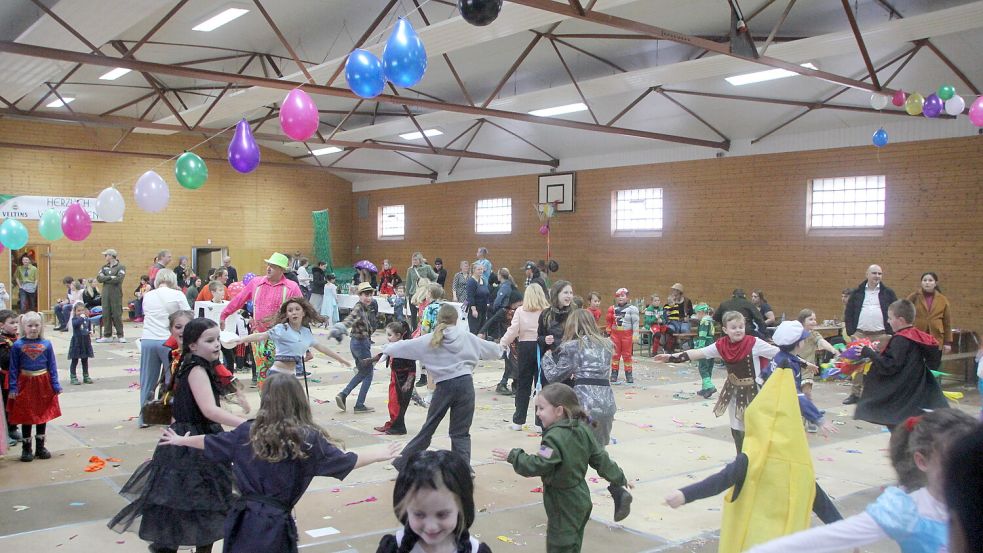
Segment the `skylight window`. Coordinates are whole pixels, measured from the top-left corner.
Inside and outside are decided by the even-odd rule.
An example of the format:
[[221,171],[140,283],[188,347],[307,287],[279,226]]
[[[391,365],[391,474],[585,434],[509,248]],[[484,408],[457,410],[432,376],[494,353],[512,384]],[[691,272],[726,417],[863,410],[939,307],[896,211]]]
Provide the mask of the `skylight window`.
[[55,108],[62,107],[74,101],[76,99],[73,97],[63,97],[46,104],[46,107]]
[[402,138],[406,140],[415,140],[422,139],[424,135],[428,137],[432,137],[437,136],[444,134],[443,132],[437,129],[425,129],[422,134],[419,132],[414,132],[398,135]]
[[[728,77],[724,79],[732,85],[739,86],[785,78],[798,75],[798,73],[782,69],[773,69],[769,70]],[[814,70],[818,69],[813,63],[804,63],[799,66]]]
[[212,31],[248,13],[249,9],[239,8],[230,8],[226,9],[214,16],[202,22],[193,28],[194,31],[198,31],[207,32]]
[[547,117],[585,111],[589,108],[583,103],[576,103],[531,111],[527,113],[536,116]]
[[99,79],[104,80],[115,80],[131,72],[131,69],[125,68],[115,68],[104,74],[99,77]]
[[318,156],[336,153],[343,151],[341,148],[331,146],[327,147],[313,150],[311,152],[314,156]]

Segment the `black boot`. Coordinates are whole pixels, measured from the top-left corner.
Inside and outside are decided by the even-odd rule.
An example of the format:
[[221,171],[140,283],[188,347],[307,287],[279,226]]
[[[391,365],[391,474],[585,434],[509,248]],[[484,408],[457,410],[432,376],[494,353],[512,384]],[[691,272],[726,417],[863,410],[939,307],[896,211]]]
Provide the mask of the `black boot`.
[[45,435],[37,435],[35,438],[35,457],[39,459],[50,459],[52,455],[51,455],[50,451],[46,449],[45,444]]
[[426,373],[421,373],[421,374],[418,380],[415,385],[415,387],[422,387],[426,386],[428,382]]
[[34,456],[32,450],[32,445],[29,439],[24,439],[22,445],[22,454],[19,461],[26,462],[30,462],[34,460]]
[[610,381],[611,383],[615,383],[618,382],[618,370],[614,368],[611,372]]
[[633,372],[631,371],[627,371],[626,369],[625,374],[625,379],[626,383],[631,384],[635,383],[634,382],[633,377]]
[[630,492],[624,487],[613,484],[608,485],[608,490],[611,494],[614,501],[615,508],[614,515],[614,520],[617,522],[622,520],[628,516],[630,512],[630,506],[633,498]]

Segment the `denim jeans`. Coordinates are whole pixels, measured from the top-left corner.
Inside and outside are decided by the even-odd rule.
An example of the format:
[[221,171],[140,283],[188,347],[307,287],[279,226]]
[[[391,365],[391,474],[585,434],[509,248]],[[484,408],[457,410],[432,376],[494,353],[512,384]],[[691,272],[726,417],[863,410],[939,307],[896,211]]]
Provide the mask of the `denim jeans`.
[[[353,391],[356,386],[361,385],[356,402],[355,407],[364,407],[365,399],[372,381],[374,368],[371,365],[366,368],[358,368],[356,374],[345,387],[341,393],[346,397]],[[356,367],[358,367],[360,361],[368,357],[364,353],[371,341],[367,338],[352,338],[350,348],[353,355]]]
[[72,311],[72,306],[66,302],[55,306],[54,310],[57,318],[59,328],[67,328]]
[[452,451],[459,454],[470,464],[471,442],[470,432],[475,406],[475,394],[472,375],[467,374],[454,378],[438,382],[430,404],[426,420],[418,433],[407,445],[397,459],[392,462],[398,472],[405,468],[407,462],[415,453],[426,450],[430,445],[433,435],[447,413],[450,412],[449,433]]
[[140,409],[140,416],[138,416],[138,424],[143,424],[142,413],[142,408],[145,403],[153,400],[157,385],[160,380],[162,367],[169,371],[170,363],[170,350],[164,344],[165,340],[156,340],[140,339],[140,387],[139,391]]
[[19,307],[22,314],[31,311],[37,311],[37,292],[30,293],[23,290],[24,289],[19,289]]
[[690,323],[682,321],[669,321],[667,324],[668,329],[672,332],[677,334],[682,333],[688,333],[690,330]]

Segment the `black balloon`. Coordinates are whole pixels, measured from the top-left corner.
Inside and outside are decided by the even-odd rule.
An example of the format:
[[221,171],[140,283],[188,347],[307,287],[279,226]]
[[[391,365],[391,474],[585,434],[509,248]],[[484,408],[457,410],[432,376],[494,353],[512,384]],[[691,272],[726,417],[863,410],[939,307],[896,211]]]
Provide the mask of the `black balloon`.
[[462,17],[469,23],[475,26],[485,26],[493,22],[498,16],[501,10],[503,4],[503,0],[457,0],[458,10]]

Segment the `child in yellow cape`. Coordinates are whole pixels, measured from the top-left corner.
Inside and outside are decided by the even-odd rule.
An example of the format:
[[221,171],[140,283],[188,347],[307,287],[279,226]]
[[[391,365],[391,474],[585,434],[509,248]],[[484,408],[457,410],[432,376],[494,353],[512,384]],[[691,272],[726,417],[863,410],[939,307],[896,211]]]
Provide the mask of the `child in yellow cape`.
[[729,488],[725,498],[719,548],[719,553],[736,553],[778,537],[809,528],[811,510],[826,524],[843,518],[823,490],[817,485],[802,420],[792,370],[778,368],[745,411],[746,435],[741,453],[719,473],[700,482],[670,493],[665,502],[674,509],[694,500],[716,495]]

